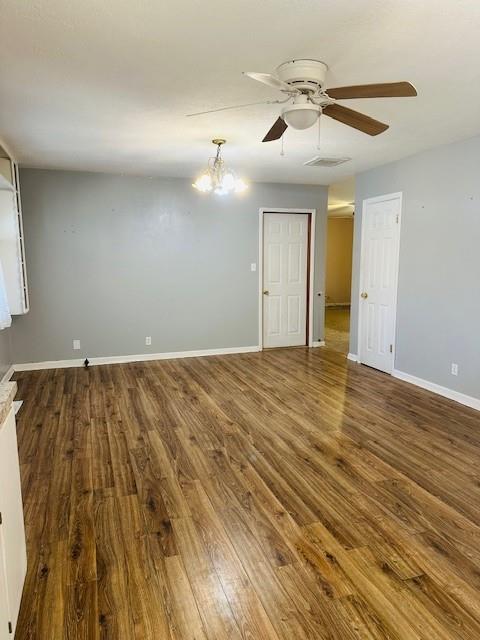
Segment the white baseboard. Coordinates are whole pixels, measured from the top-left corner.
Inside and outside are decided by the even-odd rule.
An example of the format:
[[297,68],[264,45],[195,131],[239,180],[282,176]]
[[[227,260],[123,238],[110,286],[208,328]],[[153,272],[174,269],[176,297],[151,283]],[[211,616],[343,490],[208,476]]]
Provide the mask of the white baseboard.
[[325,306],[329,308],[334,307],[349,307],[351,306],[351,302],[340,302],[338,303],[326,303],[326,305]]
[[[114,364],[184,358],[257,352],[262,350],[259,345],[253,346],[213,349],[147,354],[142,354],[122,356],[96,357],[89,358],[90,366],[110,364]],[[480,398],[476,398],[395,369],[392,372],[392,376],[420,387],[469,407],[480,410]],[[84,366],[84,359],[76,359],[13,364],[2,378],[0,382],[8,382],[15,371],[26,371],[61,368],[80,367]],[[359,359],[357,354],[348,353],[347,359],[358,363]],[[312,347],[325,347],[325,341],[314,341]]]
[[15,371],[14,365],[11,365],[9,369],[7,371],[3,376],[0,381],[0,383],[4,383],[10,381],[11,378]]
[[475,398],[462,393],[423,379],[417,377],[407,373],[394,369],[392,372],[392,376],[420,387],[447,398],[455,401],[480,411],[480,398]]
[[[121,356],[97,357],[88,358],[90,366],[110,364],[114,364],[171,359],[209,356],[218,355],[235,354],[256,352],[260,351],[260,347],[257,345],[253,346],[198,350],[176,352],[131,355]],[[79,367],[84,367],[84,358],[74,359],[15,364],[12,369],[15,371],[27,371],[49,369]]]

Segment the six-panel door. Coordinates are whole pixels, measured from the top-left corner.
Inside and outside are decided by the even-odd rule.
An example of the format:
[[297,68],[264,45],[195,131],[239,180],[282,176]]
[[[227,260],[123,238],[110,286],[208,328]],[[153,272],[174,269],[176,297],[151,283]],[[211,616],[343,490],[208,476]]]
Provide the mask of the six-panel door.
[[306,345],[307,282],[308,228],[309,219],[308,214],[264,213],[263,283],[264,287],[263,302],[263,347],[278,347]]
[[401,205],[400,195],[393,195],[366,201],[363,213],[362,226],[362,258],[360,304],[360,362],[389,373],[392,372],[394,359],[396,301],[399,240],[399,220]]

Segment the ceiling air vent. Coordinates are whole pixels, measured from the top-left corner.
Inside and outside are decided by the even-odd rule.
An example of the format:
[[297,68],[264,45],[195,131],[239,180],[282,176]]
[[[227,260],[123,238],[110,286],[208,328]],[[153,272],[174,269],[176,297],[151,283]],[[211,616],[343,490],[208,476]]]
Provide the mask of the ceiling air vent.
[[349,161],[352,159],[349,157],[330,157],[316,156],[303,164],[307,166],[334,167]]

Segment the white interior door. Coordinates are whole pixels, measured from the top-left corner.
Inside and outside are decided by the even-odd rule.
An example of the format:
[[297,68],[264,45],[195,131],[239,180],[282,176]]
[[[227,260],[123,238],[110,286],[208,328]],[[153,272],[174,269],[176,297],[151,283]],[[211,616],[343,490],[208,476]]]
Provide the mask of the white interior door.
[[389,373],[393,370],[395,343],[396,302],[400,230],[401,194],[393,194],[363,201],[362,226],[359,343],[359,358],[362,363]]
[[263,347],[281,347],[306,345],[307,338],[306,331],[307,296],[308,232],[308,214],[286,213],[264,213],[263,246]]

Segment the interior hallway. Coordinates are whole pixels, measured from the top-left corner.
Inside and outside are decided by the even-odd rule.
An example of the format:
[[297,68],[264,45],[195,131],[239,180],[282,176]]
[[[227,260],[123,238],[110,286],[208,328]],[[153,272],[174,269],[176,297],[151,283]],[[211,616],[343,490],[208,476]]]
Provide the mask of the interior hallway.
[[328,348],[346,355],[349,351],[350,308],[346,306],[340,307],[327,307],[325,311],[325,341]]

